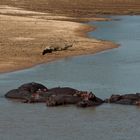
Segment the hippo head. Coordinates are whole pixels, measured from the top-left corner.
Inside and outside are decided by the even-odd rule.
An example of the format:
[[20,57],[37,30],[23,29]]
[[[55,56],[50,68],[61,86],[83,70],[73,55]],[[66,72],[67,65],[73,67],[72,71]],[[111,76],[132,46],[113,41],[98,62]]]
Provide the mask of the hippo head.
[[114,103],[121,99],[121,95],[112,95],[109,99],[108,101],[111,103]]

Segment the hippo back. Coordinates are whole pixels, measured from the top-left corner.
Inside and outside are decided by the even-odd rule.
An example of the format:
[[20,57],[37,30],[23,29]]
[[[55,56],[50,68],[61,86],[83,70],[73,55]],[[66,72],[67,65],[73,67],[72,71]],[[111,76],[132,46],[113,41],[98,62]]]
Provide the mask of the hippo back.
[[74,95],[77,91],[78,90],[71,88],[67,87],[59,88],[61,87],[57,87],[55,88],[49,89],[47,93],[49,95],[47,96],[56,95]]
[[32,82],[33,83],[27,83],[20,86],[19,88],[11,90],[5,94],[6,99],[7,98],[20,99],[24,99],[30,97],[31,95],[32,94],[38,91],[40,89],[41,91],[42,89],[42,94],[46,94],[46,92],[44,92],[43,91],[45,89],[45,91],[49,91],[48,90],[44,85]]
[[47,91],[47,87],[44,86],[44,85],[37,83],[33,82],[31,83],[27,83],[22,85],[17,89],[21,90],[25,90],[28,91],[32,93],[37,91],[39,89],[46,89]]
[[11,90],[5,94],[5,97],[8,98],[19,99],[23,99],[30,95],[30,92],[28,91],[23,90],[21,91],[18,89],[14,89],[12,90]]

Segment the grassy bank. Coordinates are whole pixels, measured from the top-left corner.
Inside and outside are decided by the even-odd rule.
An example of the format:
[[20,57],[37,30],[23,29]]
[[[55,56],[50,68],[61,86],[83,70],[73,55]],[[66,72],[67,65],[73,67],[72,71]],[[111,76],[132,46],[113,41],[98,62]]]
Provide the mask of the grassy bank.
[[48,12],[56,14],[60,14],[72,16],[92,16],[95,14],[140,14],[140,1],[138,0],[1,0],[0,3],[0,4],[13,6],[25,8],[25,9],[30,10],[42,12]]

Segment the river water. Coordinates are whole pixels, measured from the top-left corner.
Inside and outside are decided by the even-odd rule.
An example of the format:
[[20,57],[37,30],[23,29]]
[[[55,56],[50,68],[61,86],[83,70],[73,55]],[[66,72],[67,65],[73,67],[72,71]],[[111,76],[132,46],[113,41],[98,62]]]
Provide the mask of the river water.
[[120,44],[119,48],[92,55],[83,56],[68,58],[47,64],[48,65],[39,65],[30,69],[4,74],[0,74],[0,140],[66,140],[86,140],[84,139],[93,140],[99,139],[106,140],[138,140],[140,136],[140,127],[137,122],[140,122],[140,107],[131,106],[115,105],[105,104],[95,108],[87,108],[85,109],[72,106],[57,107],[49,108],[44,105],[46,104],[23,104],[6,99],[2,96],[9,90],[15,88],[24,83],[35,81],[43,84],[50,88],[57,86],[68,86],[82,90],[93,91],[99,97],[104,99],[108,97],[112,94],[119,93],[121,94],[126,93],[131,93],[140,92],[140,20],[140,16],[113,16],[114,21],[106,22],[91,22],[88,24],[93,24],[97,26],[96,31],[88,33],[90,37],[94,37],[105,40],[110,40]]

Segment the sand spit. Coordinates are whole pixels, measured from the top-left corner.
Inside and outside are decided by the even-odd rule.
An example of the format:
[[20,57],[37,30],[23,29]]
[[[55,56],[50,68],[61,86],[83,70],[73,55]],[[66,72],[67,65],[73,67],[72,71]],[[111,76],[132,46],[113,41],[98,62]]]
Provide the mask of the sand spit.
[[[72,21],[72,18],[67,17],[70,21],[61,20],[67,18],[62,16],[54,16],[49,15],[47,18],[47,14],[39,16],[40,13],[35,12],[33,16],[27,13],[26,16],[20,16],[16,14],[0,14],[0,37],[1,35],[0,44],[0,72],[7,72],[26,68],[31,67],[35,65],[40,63],[44,63],[63,58],[77,55],[90,54],[117,47],[117,46],[110,42],[97,40],[95,39],[90,39],[86,37],[86,32],[90,31],[93,27],[80,23]],[[44,48],[48,46],[52,45],[67,44],[74,44],[70,49],[64,51],[54,52],[52,54],[48,54],[44,56],[41,54]],[[12,8],[4,6],[3,9],[5,12]],[[103,20],[103,18],[92,18],[92,20]],[[17,8],[18,10],[23,12],[25,10]],[[11,7],[15,10],[16,8]],[[28,13],[29,11],[24,12]]]

